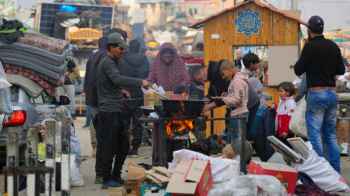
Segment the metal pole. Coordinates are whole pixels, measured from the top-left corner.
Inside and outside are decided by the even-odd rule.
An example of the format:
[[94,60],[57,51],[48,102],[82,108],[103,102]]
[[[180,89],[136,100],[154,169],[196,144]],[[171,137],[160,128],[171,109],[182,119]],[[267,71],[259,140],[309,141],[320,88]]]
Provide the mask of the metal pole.
[[246,122],[245,117],[239,117],[238,120],[238,125],[239,133],[241,137],[240,144],[240,166],[241,172],[245,174],[246,172],[246,164],[247,164],[245,159],[246,155],[246,150],[248,150],[244,147],[246,147],[245,142],[246,144]]
[[57,153],[56,157],[59,157],[60,161],[60,185],[61,195],[64,196],[69,196],[70,194],[70,145],[71,123],[71,119],[69,115],[69,110],[64,106],[62,106],[56,109],[56,115],[57,119],[59,122],[58,130],[56,136],[60,138],[58,140],[56,137],[56,146],[59,146],[59,153]]
[[16,174],[16,170],[18,166],[19,162],[18,155],[19,155],[18,150],[19,150],[18,145],[19,134],[16,129],[16,128],[9,127],[8,129],[7,150],[7,166],[8,170],[7,181],[7,188],[8,196],[17,196],[18,194],[18,177]]
[[62,154],[61,173],[61,186],[62,196],[69,196],[70,194],[70,146],[70,138],[71,130],[70,119],[67,117],[65,117],[62,122],[62,148]]
[[39,135],[39,129],[37,128],[31,128],[28,130],[27,139],[26,162],[26,168],[32,168],[28,170],[27,177],[27,196],[36,196],[39,190],[39,188],[37,185],[38,176],[36,172],[35,171],[36,167],[38,167],[37,162],[37,157],[38,149],[37,147],[39,142],[39,138],[38,133]]
[[47,152],[46,150],[47,155],[46,157],[45,166],[49,168],[52,168],[53,172],[49,174],[45,174],[45,184],[46,182],[45,189],[45,195],[48,196],[55,195],[55,166],[56,168],[55,159],[55,145],[56,125],[56,121],[51,119],[45,122],[45,124],[47,128],[47,140],[46,144]]

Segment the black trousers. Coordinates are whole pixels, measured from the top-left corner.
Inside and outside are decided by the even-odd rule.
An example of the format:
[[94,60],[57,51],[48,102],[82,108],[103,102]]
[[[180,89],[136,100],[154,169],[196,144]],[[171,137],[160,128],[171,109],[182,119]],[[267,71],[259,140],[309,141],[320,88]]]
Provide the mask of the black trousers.
[[255,138],[252,138],[251,134],[253,130],[251,130],[253,126],[254,122],[256,118],[256,115],[260,105],[260,102],[258,103],[250,109],[249,110],[248,120],[247,125],[247,138],[248,140],[252,140]]
[[[129,136],[127,128],[127,118],[118,112],[102,112],[100,111],[98,115],[98,123],[99,131],[98,136],[100,139],[100,149],[98,158],[100,158],[99,169],[104,181],[111,179],[117,180],[121,178],[121,173],[122,167],[129,151]],[[114,166],[112,166],[114,161]]]
[[140,146],[142,142],[143,133],[144,129],[142,124],[143,123],[139,120],[141,116],[142,118],[143,112],[141,109],[136,109],[129,117],[129,118],[128,122],[131,123],[131,127],[132,141],[131,140],[132,148],[135,150],[137,150]]
[[98,115],[100,114],[96,114],[94,117],[92,122],[96,132],[96,154],[95,167],[96,177],[102,177],[102,173],[101,168],[102,170],[101,163],[101,154],[102,156],[101,147],[102,142],[101,139],[101,132],[102,132],[99,125],[99,119]]

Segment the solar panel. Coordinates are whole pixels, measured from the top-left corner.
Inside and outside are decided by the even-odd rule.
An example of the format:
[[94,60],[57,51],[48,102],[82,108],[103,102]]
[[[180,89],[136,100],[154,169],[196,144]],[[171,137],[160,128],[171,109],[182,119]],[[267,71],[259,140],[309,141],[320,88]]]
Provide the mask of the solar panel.
[[[61,12],[68,13],[73,13],[78,15],[83,12],[86,11],[93,11],[100,12],[101,14],[101,26],[105,29],[110,29],[112,24],[113,16],[113,7],[102,6],[88,5],[71,4],[63,3],[42,3],[42,6],[40,20],[40,27],[39,32],[53,37],[60,38],[65,37],[56,33],[57,31],[57,24],[55,28],[55,24],[57,21],[57,13]],[[62,31],[61,33],[65,34]]]

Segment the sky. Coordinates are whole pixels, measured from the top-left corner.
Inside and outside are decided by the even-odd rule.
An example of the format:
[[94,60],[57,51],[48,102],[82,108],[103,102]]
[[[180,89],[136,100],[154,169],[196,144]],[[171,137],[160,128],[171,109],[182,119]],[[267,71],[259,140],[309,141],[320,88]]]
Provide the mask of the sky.
[[[350,15],[348,14],[350,9],[350,0],[294,0],[297,1],[299,10],[301,10],[302,18],[306,22],[310,17],[314,15],[318,15],[322,17],[325,21],[325,28],[329,30],[330,29],[335,29],[339,28],[346,27],[350,28]],[[286,9],[290,8],[291,4],[291,0],[267,0],[279,8]]]
[[[315,15],[319,15],[324,18],[325,22],[326,29],[333,29],[345,27],[350,27],[350,15],[348,14],[350,9],[350,0],[297,0],[299,9],[302,10],[302,19],[307,20],[310,16]],[[286,9],[290,8],[291,0],[267,0],[271,3],[282,9]],[[17,0],[20,6],[26,8],[30,8],[38,1],[34,0]],[[125,2],[129,2],[134,0],[122,0]]]

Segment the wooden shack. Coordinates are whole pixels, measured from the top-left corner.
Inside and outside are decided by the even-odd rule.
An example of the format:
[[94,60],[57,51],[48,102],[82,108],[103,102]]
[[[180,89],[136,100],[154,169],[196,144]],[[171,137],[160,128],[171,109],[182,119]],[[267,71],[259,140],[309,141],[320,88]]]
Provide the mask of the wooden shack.
[[[268,84],[274,86],[283,81],[291,81],[295,79],[295,76],[291,66],[295,63],[299,55],[300,31],[300,24],[304,24],[295,13],[287,11],[283,11],[271,5],[258,0],[248,0],[230,8],[224,10],[214,15],[204,19],[192,25],[191,28],[203,28],[204,36],[204,56],[206,65],[211,61],[218,61],[222,59],[234,60],[234,49],[243,46],[253,46],[266,47],[268,52],[269,74],[270,82]],[[216,133],[220,132],[223,128],[223,122],[217,122],[214,127]],[[216,117],[223,116],[224,110],[221,108],[216,111]]]

